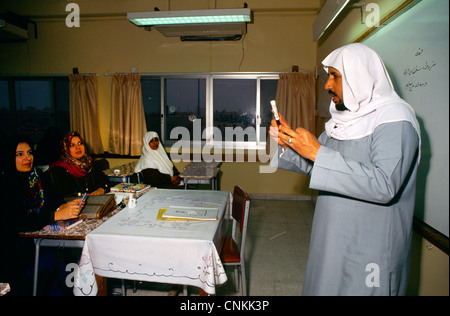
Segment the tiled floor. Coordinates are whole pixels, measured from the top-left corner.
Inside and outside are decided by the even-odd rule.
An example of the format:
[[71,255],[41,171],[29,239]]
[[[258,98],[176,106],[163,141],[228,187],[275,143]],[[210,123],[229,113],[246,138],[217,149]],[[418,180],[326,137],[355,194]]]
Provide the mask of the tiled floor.
[[[252,199],[249,217],[249,228],[246,246],[246,251],[248,294],[252,296],[292,296],[301,295],[308,250],[314,207],[313,202],[309,200],[262,200]],[[136,294],[129,288],[126,295],[167,295],[172,286],[152,283],[138,283]],[[228,282],[216,288],[216,295],[225,296],[240,295],[240,292],[236,293],[234,288],[232,268],[226,267]],[[198,295],[198,290],[188,287],[189,295]],[[113,292],[121,293],[120,288],[113,288]]]

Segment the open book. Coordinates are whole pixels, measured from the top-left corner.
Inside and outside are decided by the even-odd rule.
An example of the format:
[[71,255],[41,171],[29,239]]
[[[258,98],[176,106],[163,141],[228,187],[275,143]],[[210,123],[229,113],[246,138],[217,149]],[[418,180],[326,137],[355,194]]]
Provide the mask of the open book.
[[[116,205],[114,196],[112,193],[107,195],[98,195],[86,196],[85,204],[80,213],[80,218],[100,218],[108,214],[115,209]],[[70,200],[81,198],[79,197],[71,197],[66,199],[67,202],[72,201]]]
[[192,220],[209,221],[218,219],[218,208],[196,207],[172,206],[170,206],[162,215],[162,220],[166,219],[175,220],[179,219],[184,220]]
[[86,218],[100,218],[108,214],[113,210],[114,210],[116,205],[114,195],[94,195],[86,197],[86,203],[80,214],[81,218],[85,217]]

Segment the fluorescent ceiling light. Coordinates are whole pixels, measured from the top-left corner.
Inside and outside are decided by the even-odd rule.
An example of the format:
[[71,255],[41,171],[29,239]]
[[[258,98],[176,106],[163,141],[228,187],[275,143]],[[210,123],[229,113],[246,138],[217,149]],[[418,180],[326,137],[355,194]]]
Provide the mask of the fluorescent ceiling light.
[[222,9],[200,10],[168,11],[135,12],[131,12],[127,14],[127,17],[130,21],[138,26],[170,25],[195,24],[229,23],[234,23],[251,22],[251,12],[249,8],[243,8],[241,9]]
[[320,11],[316,19],[313,24],[313,40],[316,41],[321,37],[349,2],[351,0],[327,0]]

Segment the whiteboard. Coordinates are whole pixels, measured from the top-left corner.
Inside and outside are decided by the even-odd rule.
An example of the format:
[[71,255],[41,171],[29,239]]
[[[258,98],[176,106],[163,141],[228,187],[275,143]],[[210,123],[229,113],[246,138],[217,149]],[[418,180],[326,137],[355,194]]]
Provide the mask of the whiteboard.
[[414,107],[421,127],[422,145],[422,156],[418,171],[415,216],[448,237],[449,233],[449,86],[449,0],[422,0],[385,26],[380,28],[363,42],[378,52],[385,63],[392,80],[399,95]]

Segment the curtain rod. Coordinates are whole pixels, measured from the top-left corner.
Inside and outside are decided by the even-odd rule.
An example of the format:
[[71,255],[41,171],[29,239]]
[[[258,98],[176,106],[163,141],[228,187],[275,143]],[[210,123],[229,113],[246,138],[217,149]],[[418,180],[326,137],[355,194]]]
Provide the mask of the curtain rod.
[[112,73],[114,74],[110,73],[104,73],[104,76],[109,76],[121,74],[123,75],[127,75],[129,73]]
[[[194,73],[135,73],[144,76],[163,76],[167,77],[174,76],[199,76],[220,75],[240,75],[244,76],[248,75],[249,76],[254,75],[273,76],[277,76],[281,73],[277,72],[222,72],[200,73],[196,73],[192,72]],[[104,76],[111,76],[115,74],[120,74],[125,75],[130,73],[125,72],[121,72],[119,73],[104,73]]]

